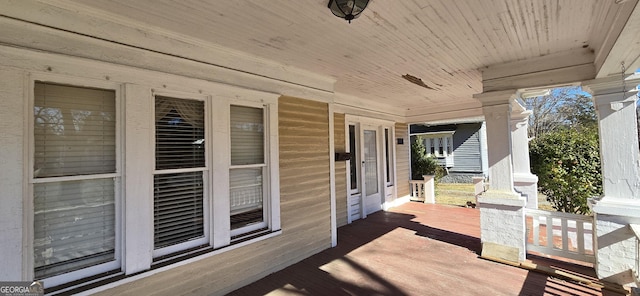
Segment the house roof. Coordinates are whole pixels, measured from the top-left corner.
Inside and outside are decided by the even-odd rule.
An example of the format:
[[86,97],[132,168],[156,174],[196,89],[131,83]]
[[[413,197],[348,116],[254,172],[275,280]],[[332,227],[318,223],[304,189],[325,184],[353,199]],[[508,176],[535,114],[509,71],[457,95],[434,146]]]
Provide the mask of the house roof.
[[[80,25],[72,21],[58,20],[47,23],[64,29],[187,58],[198,60],[187,48],[193,44],[216,50],[203,58],[209,63],[308,86],[335,94],[334,102],[348,106],[363,106],[406,118],[410,122],[480,116],[479,102],[471,96],[486,91],[568,83],[619,73],[623,61],[629,70],[640,67],[640,10],[637,0],[600,1],[595,0],[533,1],[500,0],[466,1],[461,0],[399,1],[372,0],[359,18],[349,23],[334,16],[327,7],[327,0],[282,1],[214,1],[196,0],[174,1],[142,0],[58,0],[55,5],[67,9],[101,16],[92,23]],[[189,44],[184,48],[155,46],[151,37],[127,40],[122,34],[102,26],[102,20],[124,23],[147,33],[153,31]],[[233,56],[248,58],[249,62],[241,62]]]

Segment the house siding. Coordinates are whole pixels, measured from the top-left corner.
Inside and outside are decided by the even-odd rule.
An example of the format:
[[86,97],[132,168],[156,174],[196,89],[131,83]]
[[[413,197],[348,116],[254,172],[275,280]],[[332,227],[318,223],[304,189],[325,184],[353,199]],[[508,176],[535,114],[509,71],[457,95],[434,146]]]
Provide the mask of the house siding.
[[[338,227],[346,225],[348,223],[347,198],[347,180],[346,167],[347,161],[335,161],[335,179],[336,188],[335,186],[336,206],[336,219]],[[339,113],[334,113],[334,148],[336,153],[346,151],[345,134],[345,114]]]
[[396,146],[396,165],[397,197],[401,197],[408,196],[410,192],[409,186],[410,170],[410,147],[408,129],[408,125],[405,123],[395,123],[395,138],[402,138],[404,142],[403,144],[399,144],[395,140]]
[[481,127],[481,123],[476,123],[472,124],[458,124],[453,137],[454,145],[454,166],[449,169],[450,173],[482,173],[482,168],[480,142],[480,135],[479,131]]

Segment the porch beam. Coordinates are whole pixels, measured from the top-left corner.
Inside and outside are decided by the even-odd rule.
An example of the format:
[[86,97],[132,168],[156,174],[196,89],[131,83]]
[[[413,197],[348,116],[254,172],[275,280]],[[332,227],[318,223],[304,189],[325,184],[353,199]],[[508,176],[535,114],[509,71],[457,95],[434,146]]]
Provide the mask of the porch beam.
[[594,54],[588,49],[571,50],[532,59],[493,65],[481,69],[483,82],[483,92],[489,92],[505,90],[530,88],[554,85],[562,85],[571,84],[576,81],[594,79],[596,74],[594,63]]

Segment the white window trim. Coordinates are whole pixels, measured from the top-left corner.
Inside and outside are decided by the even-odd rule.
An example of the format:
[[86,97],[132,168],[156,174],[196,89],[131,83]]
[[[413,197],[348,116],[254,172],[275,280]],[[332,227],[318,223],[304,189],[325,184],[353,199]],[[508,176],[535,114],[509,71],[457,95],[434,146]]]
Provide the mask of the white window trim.
[[[26,134],[24,138],[26,150],[24,171],[26,176],[23,200],[23,218],[25,222],[23,226],[23,277],[27,279],[33,279],[35,275],[34,250],[34,224],[33,185],[39,183],[104,178],[102,177],[114,178],[115,228],[115,245],[114,256],[115,260],[50,277],[41,280],[45,287],[56,286],[104,272],[122,268],[123,248],[123,204],[122,200],[124,187],[122,178],[123,164],[122,160],[123,146],[122,135],[124,113],[122,101],[123,89],[122,84],[98,80],[37,72],[26,73],[25,80],[26,93],[25,116]],[[34,92],[36,81],[68,85],[76,87],[96,88],[113,90],[115,94],[116,106],[116,122],[115,126],[116,132],[116,173],[90,175],[86,179],[79,176],[44,178],[35,179],[33,174],[35,146],[33,112],[35,96]]]

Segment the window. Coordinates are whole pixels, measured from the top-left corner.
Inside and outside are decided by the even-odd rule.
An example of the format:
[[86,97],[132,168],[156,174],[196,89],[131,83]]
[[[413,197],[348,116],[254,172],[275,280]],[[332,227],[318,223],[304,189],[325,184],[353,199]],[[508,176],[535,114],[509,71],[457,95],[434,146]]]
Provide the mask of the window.
[[441,134],[434,134],[424,135],[424,143],[427,153],[432,156],[439,157],[448,157],[453,155],[453,137],[451,133],[444,134],[440,133]]
[[117,127],[116,94],[114,90],[80,87],[36,81],[34,87],[33,124],[33,168],[31,181],[33,193],[33,234],[34,278],[45,282],[49,286],[74,280],[94,274],[119,268],[118,225],[117,217],[119,184]]
[[153,182],[154,194],[153,204],[154,220],[154,247],[156,256],[163,255],[196,246],[208,243],[206,235],[206,216],[205,181],[207,177],[205,134],[205,103],[202,101],[155,96],[155,170]]
[[75,291],[103,282],[165,266],[200,255],[214,256],[218,253],[281,234],[280,217],[278,151],[278,95],[213,84],[208,89],[198,81],[199,91],[185,92],[153,89],[142,81],[127,83],[43,73],[28,73],[33,78],[29,92],[26,145],[28,149],[24,169],[27,176],[23,199],[25,223],[22,268],[25,278],[43,281],[45,287],[53,293]]
[[[262,108],[231,105],[230,110],[230,119],[231,165],[229,171],[229,183],[230,214],[232,235],[259,229],[266,227],[264,202],[265,188],[263,181],[265,174],[266,164],[265,159],[264,112]],[[235,230],[245,228],[239,232]]]

